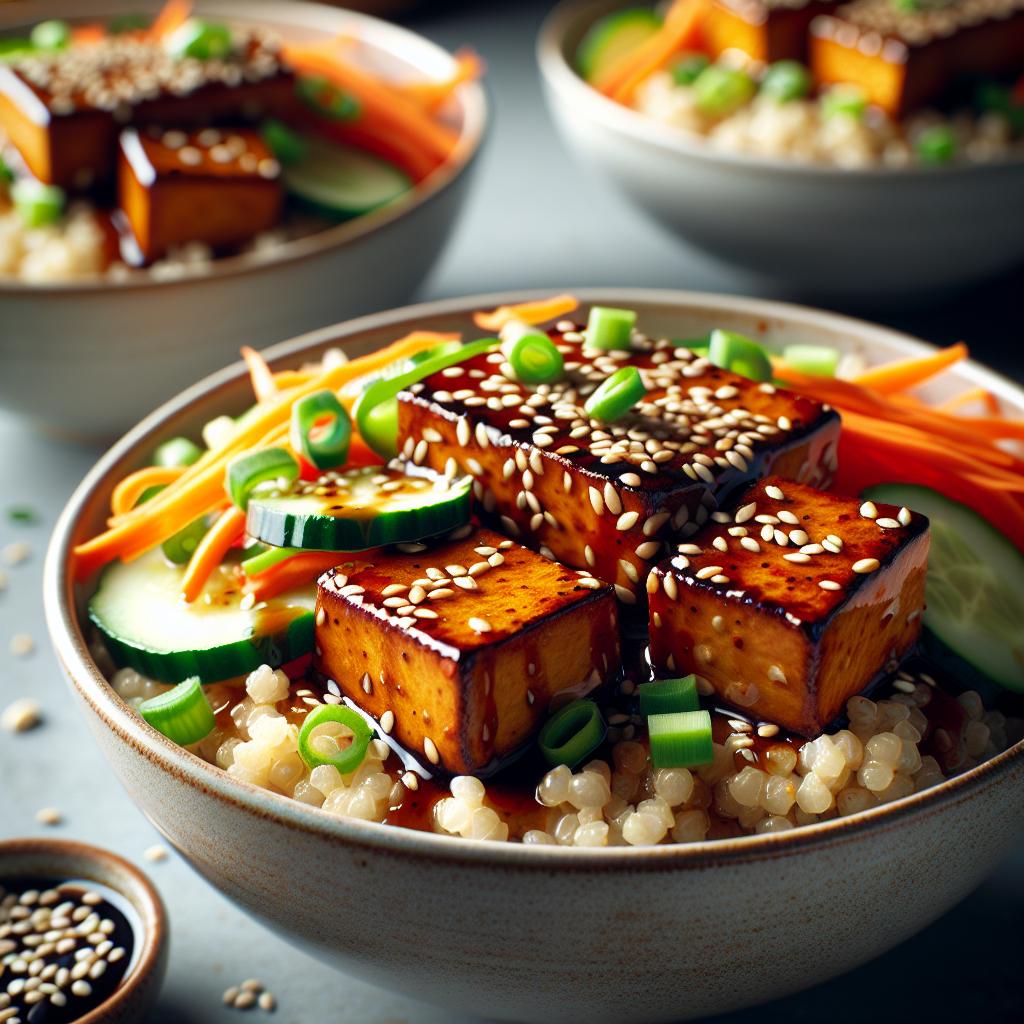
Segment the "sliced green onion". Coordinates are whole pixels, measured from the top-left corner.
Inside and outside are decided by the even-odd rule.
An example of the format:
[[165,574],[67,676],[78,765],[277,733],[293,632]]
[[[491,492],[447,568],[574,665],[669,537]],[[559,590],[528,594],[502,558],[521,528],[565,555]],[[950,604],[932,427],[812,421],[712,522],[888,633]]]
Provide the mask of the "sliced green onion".
[[538,741],[543,758],[551,766],[562,764],[573,767],[581,762],[600,745],[604,738],[606,727],[598,706],[592,700],[580,699],[566,705],[549,718],[540,731]]
[[655,768],[695,767],[713,762],[712,727],[710,713],[704,710],[651,715],[647,720],[652,763]]
[[8,59],[12,60],[33,51],[33,47],[30,39],[19,37],[6,37],[0,39],[0,61]]
[[[306,717],[298,736],[298,752],[303,761],[311,769],[321,765],[332,765],[343,775],[353,772],[363,761],[373,734],[363,717],[348,706],[326,704],[312,710]],[[312,748],[312,733],[318,726],[328,722],[336,722],[348,728],[352,734],[351,743],[334,754],[324,754]]]
[[198,18],[189,18],[166,39],[165,47],[170,55],[176,58],[191,58],[199,60],[221,59],[229,55],[232,49],[232,39],[231,32],[227,25]]
[[200,683],[199,677],[192,677],[159,695],[143,702],[139,707],[139,712],[145,721],[173,741],[183,746],[194,744],[207,736],[215,727],[215,716]]
[[646,394],[646,390],[637,367],[626,365],[606,379],[591,395],[585,402],[585,411],[590,417],[608,422],[612,422],[626,415]]
[[117,35],[147,29],[151,24],[151,19],[143,13],[128,13],[112,17],[107,24],[107,32],[111,35]]
[[628,350],[631,346],[631,336],[638,314],[633,310],[609,307],[595,306],[591,308],[585,333],[587,347],[608,350]]
[[305,138],[280,120],[271,119],[264,122],[261,127],[261,134],[264,141],[279,161],[285,165],[296,163],[304,158],[308,151],[308,144]]
[[166,558],[173,563],[181,565],[188,563],[199,543],[208,530],[206,516],[202,516],[161,543],[161,548]]
[[523,333],[515,342],[501,346],[518,380],[529,385],[554,382],[561,377],[564,367],[563,356],[548,335],[538,332]]
[[13,172],[3,158],[2,154],[0,154],[0,184],[6,184],[11,182],[14,178]]
[[36,49],[46,51],[55,51],[65,49],[71,40],[71,27],[66,21],[53,19],[41,22],[34,26],[30,34],[30,42]]
[[653,681],[640,684],[638,688],[640,697],[640,712],[642,716],[700,710],[695,676],[691,674],[681,678]]
[[7,511],[8,519],[12,522],[24,525],[31,525],[36,523],[39,519],[38,513],[31,506],[12,506]]
[[203,449],[186,437],[178,436],[169,439],[158,446],[154,452],[153,465],[164,467],[171,467],[192,466],[203,454]]
[[786,345],[783,350],[783,358],[786,364],[807,374],[826,377],[834,377],[840,361],[841,353],[837,349],[827,346],[808,344]]
[[316,468],[322,470],[333,469],[343,465],[347,459],[351,435],[351,421],[346,410],[332,391],[326,389],[303,397],[293,406],[291,419],[290,438],[291,447]]
[[692,85],[703,71],[710,65],[710,59],[703,53],[691,53],[683,55],[672,67],[672,76],[675,84],[683,86]]
[[719,64],[712,64],[699,74],[693,84],[696,106],[702,113],[720,117],[730,114],[748,102],[756,94],[757,87],[750,75],[739,69],[729,68]]
[[950,126],[942,124],[930,126],[921,131],[915,141],[914,146],[916,153],[921,161],[928,164],[938,165],[950,162],[956,156],[957,146],[955,134]]
[[839,116],[850,117],[859,120],[863,117],[867,107],[867,96],[861,87],[851,84],[838,84],[822,94],[820,101],[823,115],[827,118]]
[[713,364],[729,371],[756,381],[770,381],[772,377],[772,367],[764,348],[757,343],[743,335],[728,330],[716,329],[711,334],[709,345],[708,357]]
[[297,554],[305,553],[307,549],[287,547],[274,547],[259,545],[254,547],[253,553],[244,558],[239,565],[246,576],[254,576],[259,574]]
[[66,197],[63,189],[57,186],[45,184],[33,178],[24,178],[15,182],[10,189],[10,198],[21,218],[28,227],[33,228],[56,223],[63,213]]
[[270,481],[282,481],[287,485],[293,483],[299,476],[299,466],[290,453],[283,448],[273,447],[238,456],[229,462],[226,473],[226,487],[233,504],[243,511],[247,509],[250,496],[255,488]]
[[305,104],[318,113],[333,120],[352,121],[361,114],[361,105],[356,97],[339,89],[324,77],[300,77],[296,83],[296,93]]
[[781,60],[768,65],[760,84],[761,93],[781,103],[802,99],[808,96],[813,84],[810,72],[805,65],[795,60]]
[[370,382],[356,401],[353,410],[353,417],[360,434],[369,446],[384,458],[393,458],[397,455],[398,417],[397,394],[406,387],[434,373],[488,351],[501,344],[497,338],[476,341],[426,359],[405,372],[389,377],[383,377]]

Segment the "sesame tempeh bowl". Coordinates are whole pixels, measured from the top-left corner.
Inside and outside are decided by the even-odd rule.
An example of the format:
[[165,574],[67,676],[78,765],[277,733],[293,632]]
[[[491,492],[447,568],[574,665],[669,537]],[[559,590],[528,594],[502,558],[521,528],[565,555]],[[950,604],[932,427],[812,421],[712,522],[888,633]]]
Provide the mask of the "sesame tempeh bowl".
[[[791,293],[855,299],[870,308],[981,281],[1011,269],[1024,258],[1022,138],[1024,107],[1015,106],[1013,79],[1024,73],[1023,12],[1014,0],[991,4],[962,0],[936,4],[879,0],[833,3],[827,0],[678,0],[672,5],[639,5],[621,0],[565,0],[550,15],[538,36],[537,55],[549,107],[568,144],[656,221],[714,259],[786,286]],[[616,58],[651,54],[651,60],[615,87]],[[679,25],[659,51],[659,16],[671,7],[660,28]],[[1004,47],[971,36],[974,27],[1006,40]],[[610,63],[605,76],[591,66],[599,57]]]
[[[679,551],[658,569],[659,587],[633,586],[627,569],[606,585],[619,538],[637,548],[653,540],[629,532],[659,513],[632,516],[613,489],[563,507],[538,481],[565,481],[532,465],[534,451],[569,447],[537,442],[508,476],[532,473],[541,521],[528,499],[472,496],[496,522],[487,536],[452,536],[429,566],[417,544],[386,559],[358,551],[320,580],[314,656],[341,688],[318,699],[307,681],[287,699],[364,709],[379,735],[419,755],[401,771],[442,776],[452,792],[432,821],[413,797],[441,796],[421,774],[404,809],[389,825],[373,821],[376,789],[393,784],[388,751],[375,752],[359,797],[336,786],[321,807],[305,802],[283,768],[269,782],[253,741],[227,772],[211,764],[217,752],[181,748],[137,716],[158,687],[153,665],[106,680],[84,607],[96,584],[74,584],[72,549],[100,530],[115,483],[147,462],[156,444],[197,430],[219,413],[241,413],[251,401],[242,369],[231,369],[198,385],[136,428],[86,479],[61,520],[48,561],[46,590],[51,632],[95,733],[133,797],[204,875],[282,933],[372,980],[454,1008],[519,1020],[670,1020],[729,1010],[804,987],[863,962],[916,931],[969,891],[1011,844],[1024,818],[1020,742],[919,792],[888,791],[883,802],[826,811],[836,796],[811,782],[802,794],[798,829],[774,821],[746,836],[742,822],[768,821],[749,807],[752,774],[734,770],[727,785],[735,805],[715,805],[733,825],[690,831],[707,818],[688,809],[685,788],[706,785],[699,768],[651,777],[652,795],[635,794],[634,821],[602,830],[617,848],[585,849],[600,833],[588,793],[608,784],[593,761],[569,777],[580,811],[562,807],[563,768],[540,781],[560,820],[522,827],[495,787],[491,761],[536,729],[544,697],[564,689],[577,707],[596,695],[619,654],[613,624],[659,615],[664,631],[652,637],[651,659],[669,676],[705,660],[707,683],[719,688],[714,601],[728,600],[738,572],[767,601],[773,574],[753,575],[742,560],[740,539],[761,544],[763,558],[805,554],[773,533],[821,532],[829,569],[789,614],[815,623],[808,633],[780,615],[770,639],[780,679],[759,676],[759,693],[725,688],[701,697],[733,708],[732,737],[713,737],[739,767],[789,730],[812,736],[834,716],[835,695],[879,655],[914,642],[927,528],[922,518],[880,495],[850,509],[820,503],[814,490],[833,469],[835,414],[800,396],[800,410],[775,410],[774,426],[793,430],[789,445],[749,445],[736,456],[764,482],[725,519],[687,506],[685,546],[701,542],[703,555]],[[699,338],[714,327],[743,332],[768,345],[826,346],[870,365],[931,352],[913,339],[840,317],[764,302],[642,290],[579,294],[581,303],[629,308],[647,337]],[[299,339],[268,353],[271,370],[294,374],[339,344],[352,360],[413,331],[456,332],[473,339],[472,313],[523,297],[489,296],[397,310]],[[432,383],[434,401],[421,389],[400,393],[397,427],[411,438],[410,474],[444,473],[449,458],[485,473],[490,447],[461,427],[466,409],[448,422],[461,452],[447,451],[444,385]],[[893,690],[850,708],[850,735],[862,733],[868,703],[899,740],[911,736],[920,676],[894,676]],[[1014,386],[971,364],[957,363],[925,392],[932,402],[977,386],[995,395],[1006,417],[1021,414],[1024,398]],[[681,922],[704,938],[670,967],[620,955],[679,929]],[[545,511],[561,522],[613,518],[612,533],[594,526],[593,569],[577,569],[573,530],[558,539]],[[244,717],[266,718],[283,679],[269,665],[248,676]],[[602,708],[624,746],[613,772],[622,773],[645,742],[628,701],[620,719]],[[874,765],[861,780],[865,791],[887,791],[894,773],[921,771],[922,764],[881,766],[889,739],[871,739]],[[463,649],[448,687],[467,701],[452,712],[432,695],[440,683],[432,652]],[[692,620],[675,621],[682,589],[710,604],[697,644],[684,642]],[[828,762],[848,744],[830,729],[801,778],[830,779]],[[820,637],[819,676],[798,677],[800,635]],[[865,631],[856,618],[880,599],[903,607]],[[406,656],[419,657],[416,671],[402,677],[405,704],[386,681]],[[613,472],[661,480],[660,464],[645,458]],[[726,404],[733,388],[776,401],[768,387],[730,382],[717,382]],[[548,966],[570,947],[586,970],[552,973]],[[672,369],[654,342],[646,383]],[[656,834],[660,800],[673,809],[674,835]],[[767,920],[779,938],[769,951],[751,927]],[[769,634],[767,623],[752,620],[741,627],[751,642]],[[252,503],[280,514],[285,496],[271,494]],[[466,829],[462,800],[488,812]],[[603,375],[621,358],[597,353],[591,361]],[[340,479],[319,496],[343,506]],[[787,706],[771,684],[808,698]],[[458,508],[459,494],[447,494],[432,513]],[[453,402],[469,402],[474,389],[450,386]],[[849,927],[836,933],[834,907],[843,906]],[[501,417],[501,401],[468,408]],[[350,660],[364,651],[370,660],[359,675]],[[431,641],[410,647],[404,640],[417,631]],[[254,728],[253,739],[277,729],[272,721]],[[487,665],[498,666],[489,704]],[[557,328],[569,350],[576,328]],[[973,696],[956,707],[981,715]]]
[[[258,344],[408,299],[436,259],[461,206],[487,118],[486,97],[468,54],[459,58],[405,29],[356,12],[310,3],[264,0],[247,5],[199,1],[182,27],[229,32],[229,58],[190,56],[213,45],[210,38],[179,40],[174,31],[153,41],[160,4],[110,0],[91,4],[34,2],[0,7],[0,277],[1,404],[51,432],[108,440],[201,373],[213,372],[236,355],[239,336]],[[4,49],[16,38],[56,24],[71,32],[65,48],[13,57]],[[122,34],[112,28],[129,15],[154,24]],[[100,42],[77,41],[78,35],[107,26]],[[106,89],[103,67],[124,70]],[[93,375],[90,389],[77,387],[83,366]],[[355,84],[347,91],[335,83],[344,74]],[[72,103],[65,89],[82,88]]]

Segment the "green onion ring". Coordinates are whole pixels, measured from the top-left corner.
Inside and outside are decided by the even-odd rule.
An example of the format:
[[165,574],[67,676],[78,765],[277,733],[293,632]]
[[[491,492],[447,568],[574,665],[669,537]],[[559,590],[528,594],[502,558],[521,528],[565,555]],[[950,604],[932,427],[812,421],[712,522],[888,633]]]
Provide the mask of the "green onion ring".
[[322,390],[306,396],[294,404],[292,411],[290,437],[291,447],[316,468],[322,470],[328,470],[342,466],[347,459],[351,435],[351,423],[347,411],[332,391]]
[[143,702],[139,707],[139,713],[145,721],[173,741],[183,746],[194,744],[208,735],[215,727],[215,717],[201,685],[198,677],[191,677],[173,688]]
[[531,331],[523,334],[510,344],[503,345],[503,350],[518,380],[529,385],[553,382],[561,377],[564,367],[564,361],[561,353],[550,338],[546,334]]
[[606,732],[606,726],[596,702],[581,698],[561,708],[549,718],[540,731],[538,742],[544,760],[551,766],[562,764],[572,767],[581,762],[601,744]]
[[174,564],[183,565],[188,563],[199,543],[208,531],[207,516],[200,517],[161,543],[161,548],[165,557]]
[[726,330],[717,329],[711,332],[708,357],[714,365],[755,381],[766,382],[772,379],[772,367],[764,348],[756,342],[738,333]]
[[183,436],[176,436],[160,444],[156,449],[153,456],[153,465],[167,467],[192,466],[203,454],[203,449],[188,438]]
[[840,359],[840,353],[837,349],[827,346],[808,344],[795,344],[787,346],[783,349],[783,359],[786,364],[802,372],[813,375],[827,377],[835,377]]
[[233,504],[244,512],[247,508],[250,496],[255,488],[261,484],[271,481],[282,480],[290,484],[298,478],[299,472],[298,464],[289,452],[280,447],[273,447],[237,456],[229,463],[226,472],[226,489]]
[[695,767],[713,762],[713,745],[710,713],[705,710],[650,715],[647,721],[652,763],[655,768]]
[[[322,765],[332,765],[343,775],[353,772],[363,762],[373,733],[366,721],[355,710],[343,705],[324,704],[308,713],[298,736],[298,753],[309,769]],[[353,735],[351,744],[333,756],[323,756],[311,748],[311,735],[314,729],[325,722],[337,722],[349,728]]]
[[632,333],[638,314],[633,310],[609,307],[593,306],[590,311],[585,332],[585,343],[587,347],[608,350],[628,350],[631,346]]
[[640,714],[646,717],[650,715],[699,710],[699,700],[696,687],[696,676],[691,674],[681,678],[657,680],[640,684],[638,688],[640,700],[639,705]]
[[625,416],[647,393],[638,369],[633,366],[624,366],[606,379],[591,395],[585,402],[584,408],[589,417],[607,422],[612,422]]

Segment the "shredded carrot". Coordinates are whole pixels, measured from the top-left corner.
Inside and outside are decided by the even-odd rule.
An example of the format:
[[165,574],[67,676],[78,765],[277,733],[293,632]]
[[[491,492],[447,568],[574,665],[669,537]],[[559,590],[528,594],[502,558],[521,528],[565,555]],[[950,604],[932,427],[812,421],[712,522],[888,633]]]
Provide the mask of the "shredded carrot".
[[593,83],[596,89],[617,102],[627,104],[631,101],[636,88],[651,75],[663,67],[676,53],[695,42],[700,23],[705,10],[704,0],[676,0],[666,15],[661,29],[638,46],[624,54],[601,76]]
[[286,370],[273,373],[273,379],[276,390],[281,391],[307,383],[312,378],[314,373],[305,371]]
[[227,463],[234,456],[249,450],[286,442],[292,403],[303,396],[323,389],[336,390],[349,380],[364,375],[436,345],[436,336],[431,333],[413,332],[382,349],[316,375],[306,383],[267,403],[226,446],[205,455],[150,501],[128,512],[106,531],[75,548],[77,578],[84,578],[115,558],[129,561],[172,536],[200,516],[216,508],[224,499],[224,476]]
[[159,40],[165,38],[177,29],[190,17],[192,5],[188,0],[167,0],[148,30],[148,37],[153,40]]
[[258,402],[270,400],[278,393],[278,384],[272,371],[261,355],[255,350],[248,346],[242,346],[241,354],[249,370],[253,391]]
[[111,511],[115,516],[122,515],[135,507],[143,493],[151,487],[164,486],[178,480],[186,470],[184,466],[165,467],[161,466],[147,466],[133,473],[121,480],[114,489],[111,498]]
[[107,30],[104,25],[97,23],[76,25],[72,28],[71,37],[75,45],[88,45],[100,42],[107,37]]
[[986,389],[979,387],[969,389],[939,404],[936,408],[946,412],[952,412],[965,406],[975,403],[981,403],[989,414],[998,415],[1000,410],[999,401],[993,393]]
[[230,548],[244,532],[246,516],[242,510],[232,506],[221,515],[199,542],[186,568],[182,581],[182,599],[189,603],[194,602],[201,594],[210,576],[219,565]]
[[371,74],[338,57],[338,44],[335,40],[325,44],[286,44],[281,48],[285,62],[298,72],[322,76],[336,86],[354,95],[362,105],[361,119],[368,123],[376,122],[382,132],[391,131],[397,136],[403,134],[435,157],[444,160],[453,152],[458,142],[458,134],[435,120],[398,89],[377,79]]
[[484,330],[498,332],[510,321],[519,320],[531,325],[535,325],[573,313],[579,306],[578,299],[568,294],[561,294],[547,299],[530,301],[512,305],[502,306],[490,312],[476,312],[473,318],[477,326]]
[[969,354],[967,347],[962,343],[958,343],[923,357],[915,357],[897,361],[870,368],[854,378],[854,383],[884,394],[891,394],[906,391],[925,382],[951,366],[967,358]]
[[463,50],[455,55],[456,69],[448,79],[441,81],[415,81],[400,84],[397,88],[406,96],[427,113],[436,114],[452,96],[459,86],[465,83],[478,80],[483,76],[485,69],[483,62],[477,54],[470,50]]
[[322,574],[346,560],[346,553],[316,551],[307,551],[275,564],[256,576],[250,577],[245,592],[253,595],[258,602],[268,600],[292,589],[312,583]]

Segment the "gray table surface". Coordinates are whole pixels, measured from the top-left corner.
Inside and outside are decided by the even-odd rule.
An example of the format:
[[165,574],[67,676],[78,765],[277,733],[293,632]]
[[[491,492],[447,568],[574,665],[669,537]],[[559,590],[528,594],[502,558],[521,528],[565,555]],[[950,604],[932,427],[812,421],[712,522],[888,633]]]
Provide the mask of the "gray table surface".
[[[333,972],[268,933],[216,893],[174,853],[164,864],[146,864],[142,853],[160,838],[118,786],[84,727],[46,641],[40,590],[41,563],[47,536],[59,508],[100,451],[47,441],[0,414],[0,548],[14,540],[27,540],[33,553],[25,565],[7,569],[8,588],[0,594],[0,644],[4,651],[15,632],[33,635],[38,649],[27,658],[0,661],[0,707],[25,694],[37,697],[45,709],[45,725],[19,737],[0,732],[0,837],[45,834],[78,838],[108,846],[147,868],[170,907],[173,939],[169,975],[152,1024],[217,1024],[238,1019],[219,1002],[223,989],[255,974],[279,997],[278,1020],[292,1024],[363,1022],[374,1024],[432,1024],[459,1018]],[[531,47],[546,4],[435,3],[427,1],[411,24],[448,47],[470,42],[487,58],[496,110],[493,131],[465,217],[419,298],[432,298],[502,288],[630,284],[743,292],[751,283],[709,267],[627,206],[606,184],[572,162],[555,136],[541,101]],[[1010,1021],[1024,1018],[1024,997],[1020,989],[1020,930],[1024,917],[1024,843],[986,883],[944,918],[888,955],[842,978],[766,1007],[721,1019],[737,1023],[758,1020],[814,1021],[826,1016],[836,1023],[909,1017],[943,1023],[972,1019]],[[1020,275],[942,304],[876,316],[941,343],[964,337],[980,357],[1018,379],[1024,378]],[[15,525],[2,513],[14,504],[29,504],[42,514],[36,526]],[[66,818],[58,828],[43,828],[33,817],[42,806],[57,806]]]

